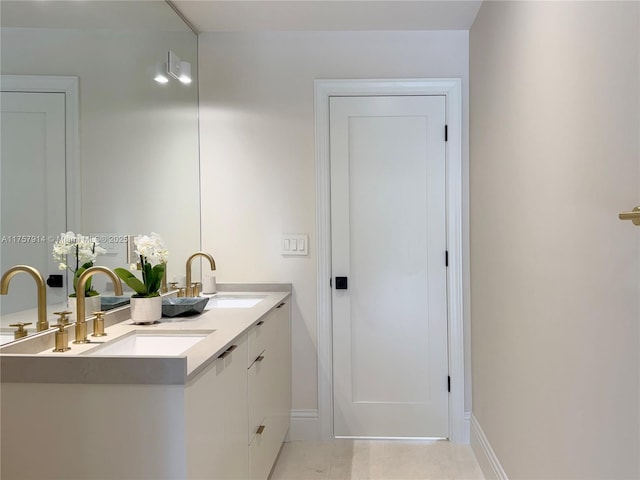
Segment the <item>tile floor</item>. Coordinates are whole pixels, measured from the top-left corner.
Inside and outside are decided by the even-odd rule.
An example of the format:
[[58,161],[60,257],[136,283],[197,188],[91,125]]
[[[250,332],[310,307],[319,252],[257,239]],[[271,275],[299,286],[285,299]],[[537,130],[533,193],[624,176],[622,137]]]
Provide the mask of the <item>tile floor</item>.
[[418,480],[483,480],[484,476],[469,445],[452,444],[446,441],[415,441],[357,440],[338,439],[331,441],[293,442],[284,444],[269,480]]

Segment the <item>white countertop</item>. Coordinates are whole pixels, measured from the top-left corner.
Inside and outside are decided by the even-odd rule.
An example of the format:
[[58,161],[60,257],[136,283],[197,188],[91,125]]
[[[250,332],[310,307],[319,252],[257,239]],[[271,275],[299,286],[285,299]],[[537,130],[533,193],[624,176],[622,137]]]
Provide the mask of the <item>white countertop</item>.
[[[2,383],[53,383],[156,384],[183,385],[193,378],[231,345],[235,339],[253,327],[257,322],[291,295],[290,284],[236,285],[223,286],[224,295],[253,296],[259,295],[266,297],[253,307],[245,308],[211,308],[196,316],[165,318],[153,325],[136,325],[128,318],[128,306],[113,313],[107,324],[117,322],[105,329],[107,337],[89,338],[94,343],[73,344],[74,333],[73,325],[68,326],[70,351],[60,353],[52,352],[55,331],[51,331],[0,347],[0,369]],[[134,331],[147,333],[178,332],[209,332],[206,337],[180,355],[170,356],[111,356],[87,355],[89,351],[100,347],[104,342],[119,338]],[[87,324],[90,331],[92,323],[89,319]]]

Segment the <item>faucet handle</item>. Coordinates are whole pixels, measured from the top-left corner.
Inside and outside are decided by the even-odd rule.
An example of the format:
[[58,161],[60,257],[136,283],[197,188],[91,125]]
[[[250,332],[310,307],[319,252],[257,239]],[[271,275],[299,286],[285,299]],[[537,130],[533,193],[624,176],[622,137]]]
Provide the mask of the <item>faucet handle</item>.
[[59,315],[58,322],[60,324],[65,324],[63,325],[69,324],[69,319],[66,315],[70,315],[74,312],[68,311],[61,311],[59,312],[54,312],[53,311],[54,315]]
[[20,322],[13,324],[9,324],[10,327],[17,327],[17,329],[14,333],[14,340],[16,340],[27,336],[28,332],[24,329],[24,327],[32,324],[32,322],[25,323],[21,322]]
[[59,329],[59,330],[55,332],[55,347],[52,352],[64,352],[70,350],[70,348],[68,345],[68,333],[66,329],[69,323],[65,323],[60,322],[52,326]]
[[92,313],[95,317],[93,321],[93,330],[92,337],[100,337],[108,335],[104,331],[104,319],[105,311],[97,311]]

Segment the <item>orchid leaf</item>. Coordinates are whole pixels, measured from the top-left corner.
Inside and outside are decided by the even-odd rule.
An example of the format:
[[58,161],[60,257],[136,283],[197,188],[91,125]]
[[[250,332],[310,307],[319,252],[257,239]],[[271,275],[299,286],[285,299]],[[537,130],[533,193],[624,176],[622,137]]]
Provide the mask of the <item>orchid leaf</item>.
[[143,295],[143,296],[147,294],[147,289],[144,283],[138,279],[135,275],[128,270],[123,268],[118,267],[113,270],[118,276],[122,280],[139,295]]
[[149,293],[156,293],[160,288],[165,269],[165,264],[159,264],[149,269],[148,279],[149,289]]

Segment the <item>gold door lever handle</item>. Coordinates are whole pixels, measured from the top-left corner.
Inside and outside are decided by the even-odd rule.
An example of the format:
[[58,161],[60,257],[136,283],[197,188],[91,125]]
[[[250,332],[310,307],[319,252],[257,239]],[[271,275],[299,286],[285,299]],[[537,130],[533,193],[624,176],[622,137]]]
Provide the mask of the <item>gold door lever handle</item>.
[[624,220],[631,220],[635,226],[640,226],[640,206],[635,206],[631,212],[623,212],[619,214],[619,219]]

